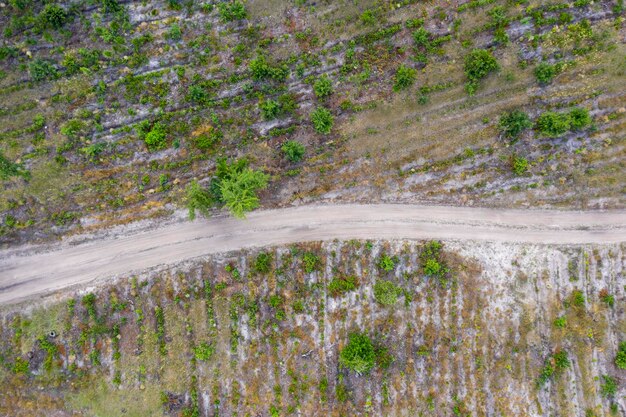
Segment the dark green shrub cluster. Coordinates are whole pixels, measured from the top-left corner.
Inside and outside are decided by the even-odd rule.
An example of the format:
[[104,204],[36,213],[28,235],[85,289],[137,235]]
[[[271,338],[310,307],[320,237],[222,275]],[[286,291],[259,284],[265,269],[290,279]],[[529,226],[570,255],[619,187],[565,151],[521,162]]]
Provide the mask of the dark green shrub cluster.
[[44,27],[50,27],[56,29],[58,29],[64,26],[68,19],[68,13],[64,8],[57,4],[47,4],[43,9],[39,15],[39,20],[40,24]]
[[259,108],[261,111],[261,113],[266,120],[272,120],[279,117],[293,112],[298,106],[296,102],[294,97],[290,94],[284,94],[276,100],[269,99],[259,102]]
[[331,280],[328,286],[328,291],[332,297],[338,297],[348,292],[356,290],[358,286],[358,279],[354,276],[343,276],[335,277]]
[[506,113],[500,117],[499,127],[503,135],[508,138],[514,139],[518,138],[523,131],[532,127],[533,125],[528,115],[524,112],[520,110],[513,110],[512,112]]
[[499,65],[496,59],[489,51],[481,49],[475,49],[466,56],[464,67],[465,74],[468,79],[468,83],[466,85],[466,89],[469,94],[473,96],[478,86],[478,82],[491,73],[499,69]]
[[382,305],[386,306],[390,306],[394,305],[397,301],[398,297],[403,293],[402,289],[394,284],[393,282],[385,280],[378,280],[374,285],[374,297],[377,302]]
[[618,388],[618,383],[616,379],[608,375],[602,375],[602,381],[600,391],[603,397],[610,398],[614,397],[617,392]]
[[278,81],[283,81],[289,76],[289,69],[285,64],[281,65],[272,65],[269,63],[264,55],[260,55],[249,63],[249,68],[253,77],[256,81],[267,79],[272,79]]
[[566,351],[561,350],[556,352],[547,359],[537,379],[537,387],[540,388],[544,386],[553,376],[558,375],[564,370],[570,367],[571,364]]
[[301,161],[304,156],[305,152],[305,147],[300,143],[294,140],[289,140],[282,145],[281,149],[286,158],[291,162],[295,163]]
[[404,65],[401,65],[396,72],[394,82],[393,90],[397,92],[398,91],[406,89],[413,85],[415,81],[417,72],[415,69],[408,67]]
[[152,127],[150,131],[145,135],[144,140],[147,147],[150,151],[154,151],[164,149],[167,144],[166,133],[164,125],[157,121]]
[[619,348],[615,358],[615,363],[618,368],[624,370],[626,370],[626,341],[624,341],[619,344]]
[[69,52],[64,55],[64,58],[61,64],[65,69],[66,75],[73,75],[77,73],[82,69],[97,71],[100,67],[99,61],[101,57],[101,54],[99,50],[90,50],[86,48],[81,48],[76,51]]
[[260,252],[257,256],[254,263],[254,271],[262,274],[269,273],[271,270],[273,258],[272,254],[268,252]]
[[311,114],[311,121],[315,130],[319,133],[324,134],[328,134],[331,132],[334,122],[334,118],[330,111],[327,108],[319,106]]
[[58,69],[53,65],[50,61],[38,58],[29,63],[29,72],[31,77],[33,81],[38,82],[55,79],[59,77]]
[[537,80],[540,84],[545,85],[551,83],[554,78],[558,72],[558,66],[544,62],[539,63],[534,70],[534,74]]
[[365,333],[355,333],[350,333],[347,345],[341,350],[339,357],[339,363],[343,366],[359,374],[363,374],[368,372],[375,366],[375,353],[374,346],[370,338]]
[[232,2],[222,2],[217,4],[219,14],[222,21],[227,22],[244,19],[248,16],[244,4],[240,1],[234,1]]
[[27,170],[20,164],[15,163],[11,161],[5,157],[0,149],[0,180],[6,180],[12,177],[18,177],[20,176],[27,179],[30,175],[28,170]]
[[444,260],[442,254],[443,245],[438,241],[431,241],[426,244],[420,254],[420,259],[422,263],[422,268],[425,276],[437,278],[442,283],[446,282],[449,269]]
[[332,82],[330,78],[325,74],[317,79],[313,85],[313,90],[317,98],[321,99],[325,99],[331,95],[333,91]]
[[581,108],[572,108],[568,113],[545,112],[538,117],[535,127],[538,131],[544,135],[550,137],[558,137],[570,131],[583,129],[592,123],[591,117],[587,109]]
[[192,138],[193,145],[200,150],[205,151],[213,149],[223,138],[223,134],[220,129],[213,128],[209,132],[201,134]]

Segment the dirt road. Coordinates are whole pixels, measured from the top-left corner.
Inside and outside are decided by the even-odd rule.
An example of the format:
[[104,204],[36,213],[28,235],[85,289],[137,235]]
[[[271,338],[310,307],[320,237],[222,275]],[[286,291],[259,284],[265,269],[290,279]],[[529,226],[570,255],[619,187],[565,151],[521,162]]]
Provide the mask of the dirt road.
[[0,304],[7,304],[67,287],[169,264],[173,264],[205,255],[244,248],[283,244],[306,241],[337,239],[428,239],[481,240],[554,244],[612,243],[626,242],[626,211],[594,212],[541,211],[533,210],[500,210],[477,208],[382,204],[378,205],[344,205],[310,206],[253,212],[245,221],[223,217],[171,224],[163,227],[120,237],[97,240],[77,245],[60,243],[52,247],[24,247],[0,251]]

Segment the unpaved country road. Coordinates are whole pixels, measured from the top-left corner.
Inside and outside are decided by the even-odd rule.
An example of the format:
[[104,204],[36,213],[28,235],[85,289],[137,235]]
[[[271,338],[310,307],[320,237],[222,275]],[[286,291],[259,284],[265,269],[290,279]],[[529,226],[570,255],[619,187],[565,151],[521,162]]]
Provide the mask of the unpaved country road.
[[124,236],[93,241],[72,246],[66,242],[50,247],[21,247],[0,251],[0,304],[9,304],[66,287],[176,263],[209,254],[245,248],[309,241],[339,239],[432,239],[477,240],[555,244],[615,243],[626,242],[626,211],[590,212],[524,210],[508,210],[477,208],[380,204],[376,205],[340,205],[310,206],[253,212],[244,220],[223,217],[171,224],[155,229]]

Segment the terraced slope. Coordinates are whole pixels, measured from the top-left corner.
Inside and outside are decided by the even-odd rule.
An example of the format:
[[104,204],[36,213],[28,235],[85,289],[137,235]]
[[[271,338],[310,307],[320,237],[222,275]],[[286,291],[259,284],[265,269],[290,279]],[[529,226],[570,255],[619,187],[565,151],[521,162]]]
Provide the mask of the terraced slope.
[[[34,241],[151,217],[167,216],[185,204],[185,189],[194,178],[207,187],[215,175],[219,158],[247,158],[251,166],[270,174],[270,187],[260,195],[264,207],[316,201],[362,201],[425,202],[493,206],[532,206],[589,208],[624,207],[624,46],[622,1],[478,1],[445,3],[366,1],[263,1],[202,3],[173,0],[134,2],[84,0],[50,5],[28,0],[13,0],[0,9],[0,182],[1,242]],[[465,59],[474,50],[490,50],[499,68],[473,84],[474,94],[468,95]],[[537,123],[546,111],[566,114],[576,107],[586,114],[581,123],[547,130]],[[515,138],[505,137],[498,120],[513,109],[525,112],[531,123]],[[282,147],[291,140],[304,146],[304,156],[289,157]],[[312,121],[317,108],[327,108],[333,122],[326,116]],[[535,75],[536,68],[542,68],[540,83]]]

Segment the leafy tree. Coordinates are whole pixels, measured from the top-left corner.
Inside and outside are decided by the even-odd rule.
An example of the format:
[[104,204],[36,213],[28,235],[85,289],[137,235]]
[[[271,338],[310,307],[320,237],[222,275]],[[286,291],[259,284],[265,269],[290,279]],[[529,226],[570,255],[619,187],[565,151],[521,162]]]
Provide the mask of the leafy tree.
[[542,62],[536,66],[534,72],[535,76],[537,80],[540,84],[545,85],[551,83],[557,73],[557,66],[550,64],[546,62]]
[[514,139],[518,137],[525,130],[532,127],[532,123],[530,119],[526,113],[520,110],[513,110],[513,111],[506,113],[500,118],[499,125],[500,129],[504,135],[506,137]]
[[478,82],[493,72],[499,69],[499,65],[497,61],[489,51],[481,49],[474,49],[465,58],[464,70],[468,81],[466,88],[470,95],[474,94],[478,86]]
[[395,75],[395,79],[393,89],[396,92],[401,90],[406,89],[413,85],[415,81],[417,72],[415,69],[402,65],[398,69]]
[[591,117],[588,110],[584,108],[575,107],[569,111],[569,116],[571,127],[571,129],[576,130],[580,130],[590,125],[592,121]]
[[536,122],[536,128],[543,134],[549,137],[557,137],[562,135],[569,131],[571,127],[571,120],[568,114],[564,113],[557,113],[548,111],[540,115]]
[[402,289],[396,286],[393,282],[385,280],[378,280],[374,285],[374,296],[376,301],[382,305],[386,306],[390,306],[395,304],[400,294],[402,294]]
[[37,82],[54,79],[58,78],[59,74],[56,68],[50,61],[38,58],[29,63],[29,70],[31,77],[33,81]]
[[305,153],[305,147],[300,143],[294,140],[289,140],[282,145],[281,149],[287,159],[291,162],[297,162],[301,161]]
[[311,114],[311,121],[313,124],[314,128],[318,133],[325,134],[329,134],[331,131],[334,123],[334,119],[330,111],[323,107],[317,107]]
[[235,217],[244,218],[246,213],[258,207],[260,203],[257,194],[258,191],[267,187],[269,176],[261,171],[257,171],[246,167],[245,169],[233,176],[222,181],[220,185],[220,190],[222,199],[225,205]]
[[318,99],[322,99],[326,98],[331,95],[333,91],[332,82],[328,76],[325,74],[316,80],[313,86],[313,90],[315,94]]
[[208,216],[210,207],[213,205],[213,200],[208,190],[201,187],[199,183],[195,180],[194,180],[189,183],[186,190],[187,198],[187,205],[189,212],[189,217],[192,221],[196,216],[196,210],[200,212],[203,216]]
[[341,351],[339,357],[339,363],[343,366],[359,374],[367,373],[374,367],[375,361],[375,352],[373,343],[367,335],[363,333],[350,333],[348,343]]
[[47,4],[43,9],[39,15],[39,20],[43,27],[51,27],[55,29],[58,29],[64,26],[64,25],[68,19],[68,14],[64,8],[57,4]]
[[14,163],[4,156],[4,155],[0,149],[0,180],[6,180],[12,177],[20,176],[26,179],[30,177],[29,171],[23,168],[21,164]]

